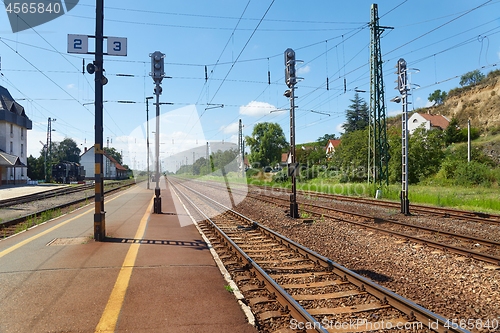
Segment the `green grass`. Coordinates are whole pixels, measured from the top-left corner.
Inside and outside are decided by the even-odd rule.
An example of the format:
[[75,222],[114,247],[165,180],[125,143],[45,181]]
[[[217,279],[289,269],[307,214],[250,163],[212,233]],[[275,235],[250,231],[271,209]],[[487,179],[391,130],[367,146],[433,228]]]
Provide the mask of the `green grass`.
[[[408,190],[410,203],[452,208],[490,213],[500,214],[500,191],[497,185],[490,188],[480,187],[439,186],[425,185],[410,185]],[[318,178],[305,182],[297,182],[297,190],[313,191],[331,194],[374,198],[377,189],[376,185],[364,183],[341,183],[323,178]],[[401,185],[396,185],[383,186],[381,199],[385,200],[400,201]],[[286,183],[277,183],[251,180],[248,184],[263,185],[277,187],[291,188],[290,182]]]
[[27,230],[32,227],[34,226],[50,220],[61,215],[62,215],[62,213],[60,209],[53,209],[55,210],[50,210],[43,212],[40,216],[32,215],[24,222],[17,225],[15,229],[15,233],[18,233]]

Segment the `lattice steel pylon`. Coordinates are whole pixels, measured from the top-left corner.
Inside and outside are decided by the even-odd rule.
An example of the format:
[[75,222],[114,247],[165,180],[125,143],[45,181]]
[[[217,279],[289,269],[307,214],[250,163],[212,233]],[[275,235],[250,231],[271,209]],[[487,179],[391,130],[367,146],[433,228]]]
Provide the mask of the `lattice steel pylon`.
[[370,82],[370,134],[369,143],[372,153],[372,157],[368,157],[371,165],[369,166],[368,175],[372,174],[374,183],[378,183],[380,186],[384,184],[388,185],[388,172],[389,150],[386,127],[384,87],[383,80],[382,57],[380,43],[380,37],[385,29],[394,29],[391,27],[383,27],[379,25],[378,8],[378,4],[372,4],[371,9],[371,20],[370,27],[371,31]]

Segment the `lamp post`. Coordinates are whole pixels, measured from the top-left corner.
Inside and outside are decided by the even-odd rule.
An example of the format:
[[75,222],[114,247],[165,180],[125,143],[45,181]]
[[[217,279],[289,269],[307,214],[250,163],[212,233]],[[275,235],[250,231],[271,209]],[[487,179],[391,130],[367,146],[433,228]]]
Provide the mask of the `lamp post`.
[[146,114],[147,120],[146,124],[147,128],[147,172],[148,181],[147,179],[147,189],[150,189],[150,161],[149,156],[150,158],[149,141],[149,117],[148,115],[149,111],[148,104],[149,106],[148,100],[155,98],[151,96],[150,97],[146,97]]

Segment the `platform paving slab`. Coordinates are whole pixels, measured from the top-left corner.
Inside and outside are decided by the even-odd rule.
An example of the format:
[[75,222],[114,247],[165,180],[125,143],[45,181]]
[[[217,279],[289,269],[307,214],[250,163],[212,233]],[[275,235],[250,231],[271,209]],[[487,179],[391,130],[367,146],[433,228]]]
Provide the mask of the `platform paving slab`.
[[[126,255],[133,241],[141,219],[150,205],[155,192],[139,185],[116,196],[105,198],[106,228],[110,242],[96,242],[92,241],[94,209],[92,205],[6,240],[0,241],[0,332],[94,332],[107,304]],[[206,245],[194,225],[179,222],[179,216],[187,217],[187,212],[176,212],[173,198],[162,181],[162,211],[172,214],[150,214],[115,327],[115,332],[256,332],[255,328],[248,323],[234,296],[224,288],[226,283],[218,269]],[[88,242],[70,242],[75,238],[88,240]]]

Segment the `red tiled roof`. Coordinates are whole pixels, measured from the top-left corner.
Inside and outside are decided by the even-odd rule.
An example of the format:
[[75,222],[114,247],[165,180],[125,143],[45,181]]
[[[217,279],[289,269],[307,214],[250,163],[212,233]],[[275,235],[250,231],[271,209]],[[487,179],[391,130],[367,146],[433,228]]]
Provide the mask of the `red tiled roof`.
[[338,147],[340,145],[341,141],[342,140],[336,139],[330,139],[328,143],[327,144],[327,148],[330,143],[333,147]]
[[449,120],[445,117],[441,115],[435,115],[423,113],[419,113],[420,115],[428,121],[430,121],[431,126],[434,127],[438,127],[444,130],[445,129],[447,128],[449,124]]

